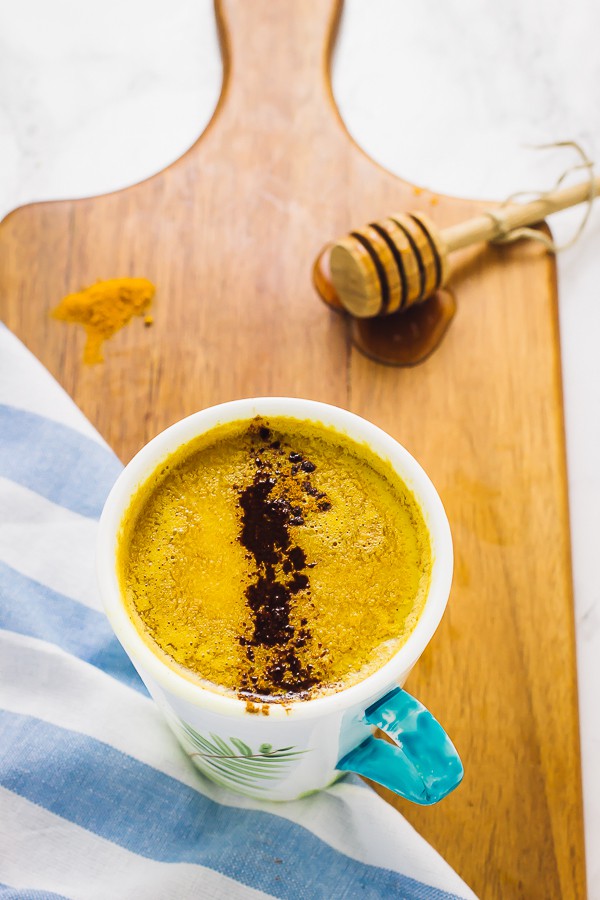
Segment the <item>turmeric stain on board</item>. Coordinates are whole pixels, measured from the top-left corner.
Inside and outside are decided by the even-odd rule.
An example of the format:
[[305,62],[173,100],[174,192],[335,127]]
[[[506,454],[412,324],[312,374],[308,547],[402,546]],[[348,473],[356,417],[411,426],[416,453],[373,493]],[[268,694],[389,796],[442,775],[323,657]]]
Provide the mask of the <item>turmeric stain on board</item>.
[[[82,325],[86,333],[86,342],[82,362],[92,365],[103,361],[102,347],[104,342],[112,337],[134,317],[145,315],[150,307],[155,293],[155,286],[145,278],[124,277],[100,281],[77,292],[65,296],[51,313],[52,317],[60,321]],[[146,316],[146,324],[151,324],[152,317]]]

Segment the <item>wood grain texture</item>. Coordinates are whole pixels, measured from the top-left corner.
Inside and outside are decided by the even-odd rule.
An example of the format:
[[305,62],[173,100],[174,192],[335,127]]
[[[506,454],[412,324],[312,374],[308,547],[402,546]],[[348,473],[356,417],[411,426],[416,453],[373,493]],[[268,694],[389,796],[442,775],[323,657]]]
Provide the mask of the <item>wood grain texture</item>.
[[[466,776],[461,788],[435,808],[419,808],[387,796],[484,898],[579,898],[585,896],[576,681],[555,273],[554,263],[537,245],[463,252],[453,281],[460,309],[440,349],[422,366],[405,371],[377,366],[352,349],[344,321],[317,300],[311,286],[311,265],[321,246],[357,227],[403,209],[422,210],[442,228],[482,210],[481,204],[418,192],[368,159],[349,139],[334,108],[329,81],[329,56],[340,7],[331,1],[222,0],[218,8],[225,63],[224,90],[213,120],[196,145],[169,169],[137,186],[100,198],[29,206],[12,213],[0,227],[0,316],[59,380],[124,461],[166,425],[204,406],[239,397],[269,394],[304,396],[344,406],[372,420],[404,443],[429,472],[447,508],[455,540],[456,574],[447,616],[407,685],[445,724],[465,762]],[[97,280],[126,275],[148,277],[158,286],[152,329],[135,320],[105,346],[105,364],[89,368],[82,365],[83,331],[52,320],[47,313],[63,295]]]

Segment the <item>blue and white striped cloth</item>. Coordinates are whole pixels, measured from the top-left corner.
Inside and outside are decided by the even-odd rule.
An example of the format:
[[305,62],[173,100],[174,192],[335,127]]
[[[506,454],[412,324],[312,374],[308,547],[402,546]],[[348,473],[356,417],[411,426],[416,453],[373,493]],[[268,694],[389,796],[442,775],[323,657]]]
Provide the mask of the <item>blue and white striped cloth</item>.
[[286,804],[266,804],[239,797],[204,780],[185,757],[115,638],[101,609],[94,575],[94,552],[97,523],[105,498],[122,465],[64,392],[15,337],[0,325],[0,900],[67,897],[85,900],[217,898],[422,898],[475,897],[458,876],[397,812],[357,779],[349,779],[316,796]]

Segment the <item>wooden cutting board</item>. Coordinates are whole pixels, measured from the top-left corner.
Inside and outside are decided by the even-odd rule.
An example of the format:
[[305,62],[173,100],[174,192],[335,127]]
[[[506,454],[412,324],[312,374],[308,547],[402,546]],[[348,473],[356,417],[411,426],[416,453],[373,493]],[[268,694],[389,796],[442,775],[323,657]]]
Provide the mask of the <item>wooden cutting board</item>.
[[[224,89],[212,122],[194,147],[166,171],[134,187],[99,198],[32,205],[13,212],[0,227],[0,316],[57,378],[125,462],[163,427],[202,407],[238,397],[271,394],[304,396],[350,408],[393,434],[420,460],[437,486],[448,511],[455,541],[456,573],[448,614],[407,685],[444,723],[464,759],[466,775],[461,788],[435,808],[420,808],[385,794],[482,897],[579,898],[585,894],[576,678],[555,266],[538,245],[484,250],[465,256],[454,282],[460,309],[440,349],[423,366],[402,370],[378,366],[352,349],[344,320],[318,302],[311,285],[311,265],[322,244],[364,223],[404,209],[423,210],[443,227],[477,212],[482,204],[421,192],[377,166],[352,142],[336,112],[328,68],[341,6],[332,0],[222,0],[217,7],[225,64]],[[153,328],[136,319],[106,346],[105,363],[90,368],[82,365],[83,331],[50,319],[48,312],[64,294],[101,279],[127,275],[149,277],[157,286]]]

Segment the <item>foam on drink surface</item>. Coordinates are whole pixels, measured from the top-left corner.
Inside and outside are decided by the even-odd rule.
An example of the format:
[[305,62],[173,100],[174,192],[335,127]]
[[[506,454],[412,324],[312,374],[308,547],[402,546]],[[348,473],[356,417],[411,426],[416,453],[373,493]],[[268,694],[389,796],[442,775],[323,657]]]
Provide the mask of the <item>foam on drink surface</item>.
[[215,690],[254,700],[304,699],[348,687],[366,677],[390,659],[412,632],[424,605],[431,574],[431,549],[427,528],[416,500],[391,467],[365,446],[323,425],[282,417],[241,421],[220,426],[187,444],[165,460],[137,492],[122,522],[118,563],[121,585],[131,619],[156,653],[185,676]]

